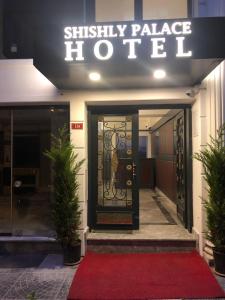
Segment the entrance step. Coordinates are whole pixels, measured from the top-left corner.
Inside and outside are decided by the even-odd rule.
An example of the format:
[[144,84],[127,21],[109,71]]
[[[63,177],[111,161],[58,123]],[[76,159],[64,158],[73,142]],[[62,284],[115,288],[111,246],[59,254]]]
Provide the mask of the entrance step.
[[33,254],[35,253],[42,254],[61,253],[61,247],[59,243],[53,238],[39,237],[0,237],[0,255],[7,254]]
[[126,253],[149,252],[178,252],[191,251],[196,249],[196,241],[191,239],[187,240],[165,240],[167,239],[162,240],[142,239],[87,239],[87,251],[91,251],[101,253],[115,253],[113,252],[122,253]]

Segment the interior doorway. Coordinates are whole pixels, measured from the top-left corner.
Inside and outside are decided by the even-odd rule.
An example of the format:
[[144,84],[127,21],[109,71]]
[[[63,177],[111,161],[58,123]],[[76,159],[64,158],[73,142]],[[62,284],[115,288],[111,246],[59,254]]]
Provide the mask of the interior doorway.
[[163,230],[169,230],[165,226],[173,225],[178,231],[184,227],[188,228],[188,221],[187,176],[187,166],[188,162],[186,158],[187,146],[187,138],[185,114],[184,109],[148,109],[144,110],[139,110],[139,163],[140,168],[139,193],[140,226],[145,227],[151,226],[151,229],[157,226]]
[[0,235],[29,236],[50,236],[54,235],[51,219],[51,166],[50,162],[44,154],[45,150],[49,149],[51,134],[57,132],[58,128],[69,122],[69,111],[68,106],[56,106],[52,105],[50,106],[0,108]]

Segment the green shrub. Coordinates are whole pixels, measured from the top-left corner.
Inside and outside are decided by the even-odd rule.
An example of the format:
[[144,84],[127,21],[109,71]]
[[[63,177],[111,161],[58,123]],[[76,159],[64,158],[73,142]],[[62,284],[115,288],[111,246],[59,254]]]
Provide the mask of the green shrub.
[[77,158],[78,154],[75,154],[74,147],[70,139],[70,135],[65,125],[63,128],[59,129],[57,135],[52,135],[51,142],[51,146],[50,150],[45,152],[45,155],[52,161],[53,173],[53,192],[54,196],[53,207],[53,220],[57,234],[58,239],[61,243],[63,247],[76,245],[79,239],[79,235],[78,228],[79,230],[81,212],[79,208],[79,201],[78,192],[79,186],[77,178],[78,173],[84,160],[78,161]]
[[215,246],[220,248],[225,246],[225,123],[217,132],[216,138],[210,137],[210,143],[207,144],[205,148],[198,153],[193,156],[202,163],[204,171],[204,177],[208,185],[208,198],[205,202],[205,204],[207,215],[208,238]]

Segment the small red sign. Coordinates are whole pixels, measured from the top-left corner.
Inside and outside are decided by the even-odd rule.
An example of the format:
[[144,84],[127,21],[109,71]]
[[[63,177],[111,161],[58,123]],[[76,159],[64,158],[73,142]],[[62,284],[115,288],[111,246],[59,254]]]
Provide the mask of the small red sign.
[[83,130],[83,123],[73,123],[75,122],[71,123],[71,129],[74,130]]

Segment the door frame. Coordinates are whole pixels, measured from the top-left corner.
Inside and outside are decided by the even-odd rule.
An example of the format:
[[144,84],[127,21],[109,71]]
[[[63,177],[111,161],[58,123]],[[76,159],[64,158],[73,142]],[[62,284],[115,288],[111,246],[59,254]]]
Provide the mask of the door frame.
[[[87,105],[88,117],[88,205],[88,211],[87,209],[88,217],[88,225],[90,229],[93,229],[94,220],[93,218],[94,204],[92,200],[93,195],[93,188],[92,179],[95,174],[93,174],[93,162],[94,164],[92,153],[93,146],[96,141],[92,136],[92,129],[93,123],[92,118],[92,114],[96,113],[97,114],[117,113],[119,114],[137,112],[137,118],[136,122],[138,127],[138,111],[146,109],[183,109],[184,113],[185,123],[185,150],[186,148],[185,155],[186,168],[185,173],[186,183],[185,187],[186,197],[185,201],[186,215],[186,220],[184,225],[186,229],[190,232],[192,232],[193,220],[193,197],[192,176],[193,178],[192,169],[192,119],[191,104],[151,104],[117,105],[115,100],[115,105]],[[133,229],[139,229],[139,198],[135,208],[136,216],[136,220]],[[137,186],[139,187],[139,164],[137,158]],[[136,193],[139,193],[139,188],[138,188]],[[137,141],[137,150],[138,148],[138,139]],[[104,228],[107,229],[107,226]]]

